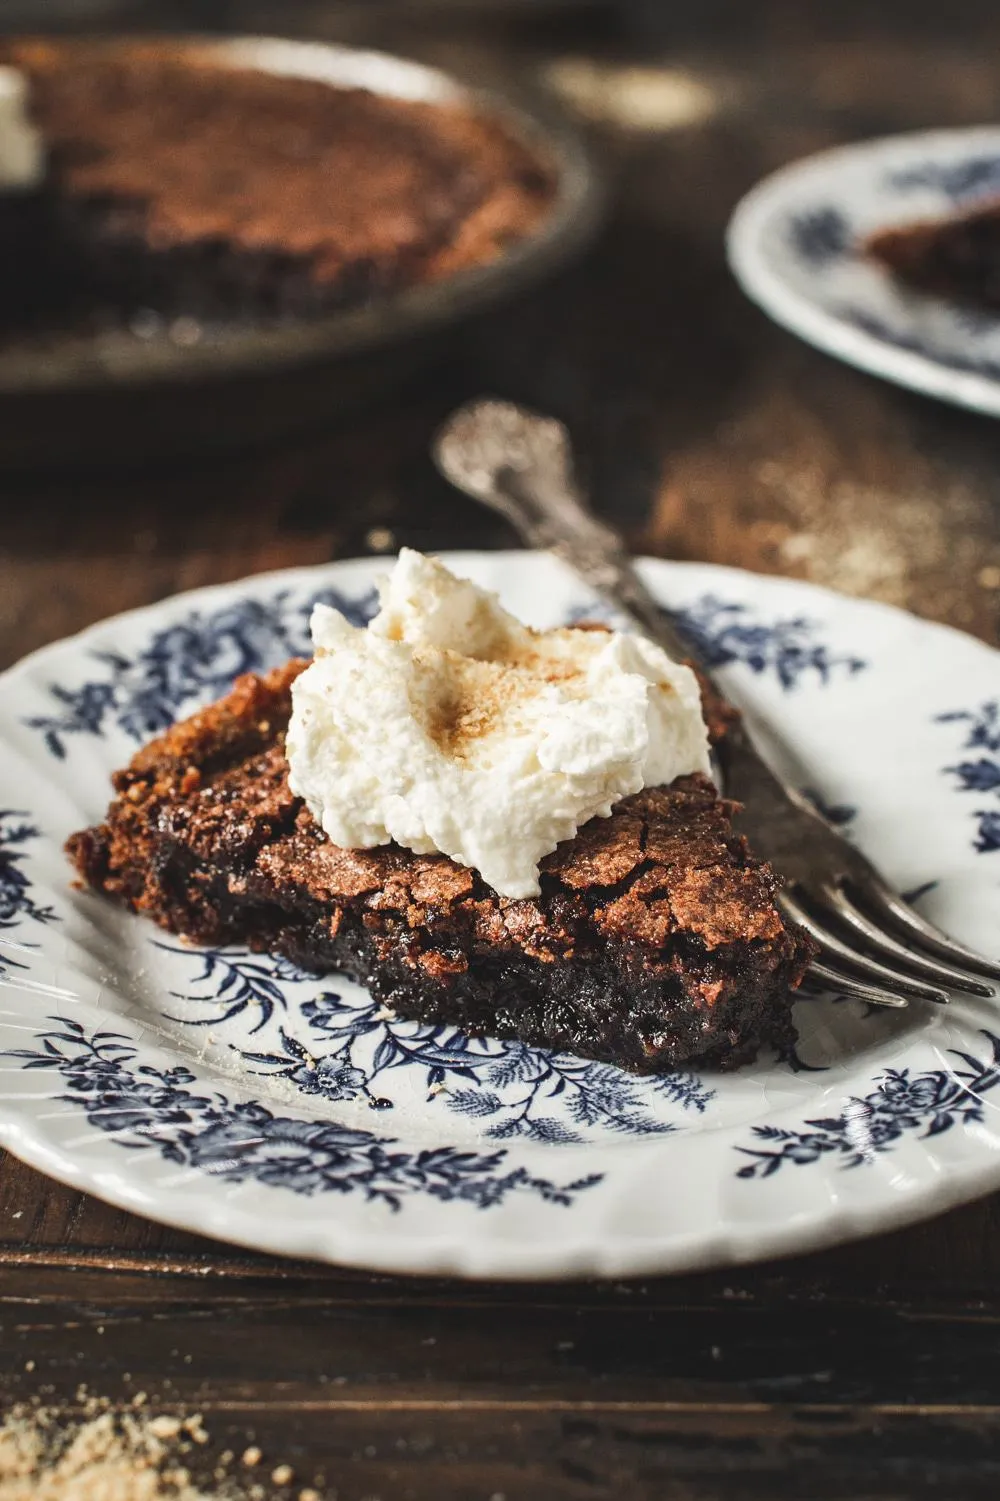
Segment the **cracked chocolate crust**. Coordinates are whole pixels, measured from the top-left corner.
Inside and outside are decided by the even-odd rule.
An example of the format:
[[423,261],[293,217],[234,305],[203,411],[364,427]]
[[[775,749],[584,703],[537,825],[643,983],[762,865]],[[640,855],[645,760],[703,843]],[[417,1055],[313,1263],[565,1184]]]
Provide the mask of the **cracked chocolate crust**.
[[791,1036],[790,997],[811,956],[807,938],[784,921],[774,902],[776,878],[730,827],[731,807],[697,774],[623,800],[608,819],[593,819],[543,861],[538,899],[503,899],[474,872],[441,855],[415,855],[394,846],[349,851],[332,845],[288,785],[283,749],[292,682],[306,662],[294,661],[264,677],[245,675],[225,699],[175,726],[138,753],[113,779],[116,796],[103,823],[72,836],[66,848],[81,877],[91,886],[178,934],[205,944],[239,943],[282,954],[311,971],[345,970],[401,1015],[556,1048],[648,1073],[696,1060],[729,1068],[752,1057],[761,1043],[783,1044]]

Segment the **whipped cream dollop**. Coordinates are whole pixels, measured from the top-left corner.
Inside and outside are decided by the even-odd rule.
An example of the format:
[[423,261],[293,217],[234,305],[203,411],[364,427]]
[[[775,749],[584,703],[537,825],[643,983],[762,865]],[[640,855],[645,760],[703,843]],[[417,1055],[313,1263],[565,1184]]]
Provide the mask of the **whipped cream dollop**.
[[615,803],[647,786],[666,784],[681,774],[709,771],[708,739],[695,675],[644,638],[596,629],[531,630],[503,609],[495,596],[452,574],[438,561],[404,548],[391,575],[380,587],[380,611],[366,628],[357,628],[329,606],[316,605],[311,622],[316,659],[296,678],[286,747],[292,791],[303,798],[330,840],[345,848],[368,848],[393,841],[417,853],[440,852],[475,870],[502,896],[524,898],[539,894],[539,861],[591,818],[608,815]]
[[30,119],[28,107],[28,80],[18,69],[0,65],[0,191],[26,191],[38,185],[44,176],[44,150],[41,135]]

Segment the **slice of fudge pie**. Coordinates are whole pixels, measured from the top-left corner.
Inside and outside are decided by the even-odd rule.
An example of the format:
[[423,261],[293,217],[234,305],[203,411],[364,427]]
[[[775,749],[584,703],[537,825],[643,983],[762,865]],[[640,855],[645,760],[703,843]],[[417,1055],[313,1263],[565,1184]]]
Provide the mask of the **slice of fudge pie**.
[[973,208],[939,218],[892,226],[869,237],[865,247],[868,253],[891,271],[899,279],[917,290],[992,309],[1000,309],[1000,199],[994,198]]
[[286,956],[309,971],[345,970],[400,1015],[572,1052],[645,1072],[694,1061],[732,1067],[790,1036],[790,1003],[811,956],[807,938],[785,922],[774,901],[776,878],[731,828],[731,809],[708,780],[708,740],[695,675],[641,638],[588,628],[533,632],[502,610],[495,598],[418,554],[404,552],[381,592],[382,609],[360,630],[323,605],[313,615],[316,658],[239,679],[229,696],[169,729],[114,776],[115,795],[104,822],[69,839],[70,857],[86,883],[171,931],[208,945],[235,942]]

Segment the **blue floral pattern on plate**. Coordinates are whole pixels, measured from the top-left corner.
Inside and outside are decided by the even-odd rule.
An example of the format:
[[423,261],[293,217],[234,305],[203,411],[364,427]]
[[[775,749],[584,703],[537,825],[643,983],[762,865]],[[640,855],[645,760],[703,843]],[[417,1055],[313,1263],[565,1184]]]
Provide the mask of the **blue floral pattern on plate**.
[[[30,815],[12,810],[0,810],[0,935],[19,926],[24,919],[40,924],[46,924],[58,919],[53,906],[39,902],[33,894],[30,881],[24,867],[26,848],[31,841],[40,838],[40,830],[30,822]],[[27,967],[23,955],[28,951],[22,942],[16,946],[22,957],[16,958],[13,951],[6,945],[0,951],[0,977],[6,969]]]
[[[159,944],[161,948],[199,966],[189,991],[171,993],[196,1007],[199,1014],[170,1018],[188,1026],[218,1028],[248,1012],[247,1041],[268,1024],[278,1011],[301,1016],[309,1031],[296,1035],[281,1023],[270,1050],[232,1043],[249,1072],[286,1081],[304,1093],[332,1100],[363,1099],[376,1108],[392,1107],[383,1090],[402,1069],[419,1081],[429,1106],[482,1122],[483,1135],[496,1140],[523,1137],[552,1144],[578,1142],[595,1129],[630,1135],[658,1135],[678,1129],[675,1122],[661,1115],[664,1105],[703,1114],[715,1095],[712,1086],[686,1070],[645,1078],[633,1076],[611,1066],[494,1038],[473,1038],[452,1027],[425,1025],[397,1017],[356,986],[342,992],[316,987],[316,980],[283,961],[234,949],[196,951]],[[309,999],[298,1000],[293,987],[308,989]]]
[[504,1168],[506,1151],[479,1153],[446,1146],[415,1152],[395,1150],[395,1140],[339,1123],[281,1117],[259,1102],[231,1103],[224,1094],[192,1091],[197,1076],[181,1065],[165,1069],[135,1064],[137,1049],[129,1037],[107,1030],[89,1035],[78,1021],[53,1016],[50,1026],[38,1033],[39,1048],[7,1050],[5,1056],[20,1060],[27,1070],[56,1070],[67,1089],[58,1098],[83,1110],[90,1125],[112,1135],[117,1145],[132,1149],[155,1148],[168,1162],[197,1169],[229,1183],[256,1182],[302,1195],[358,1192],[397,1211],[406,1197],[424,1193],[442,1201],[462,1200],[480,1209],[493,1208],[513,1191],[534,1192],[550,1203],[569,1207],[574,1195],[601,1182],[600,1174],[588,1174],[562,1185],[530,1174],[524,1167]]
[[787,232],[789,241],[797,254],[803,261],[817,268],[826,267],[841,259],[851,248],[854,236],[847,218],[839,208],[829,204],[812,206],[789,218]]
[[975,808],[973,815],[977,830],[973,845],[980,854],[1000,851],[1000,700],[991,699],[975,710],[952,711],[938,716],[938,722],[960,724],[965,728],[962,749],[973,753],[970,758],[945,768],[946,774],[954,778],[960,790],[991,799],[992,806]]
[[765,1146],[737,1149],[754,1160],[737,1171],[738,1178],[768,1177],[787,1166],[811,1165],[832,1153],[846,1169],[861,1166],[888,1152],[911,1131],[930,1137],[947,1131],[957,1124],[982,1123],[985,1108],[982,1096],[1000,1084],[1000,1037],[983,1031],[992,1052],[986,1060],[953,1049],[954,1054],[966,1065],[965,1069],[928,1071],[913,1076],[908,1068],[888,1070],[867,1096],[849,1099],[839,1116],[806,1120],[806,1131],[767,1125],[754,1125],[751,1135]]
[[269,597],[238,600],[211,611],[194,610],[169,627],[154,632],[145,646],[133,655],[107,649],[93,653],[103,672],[75,689],[55,682],[49,691],[60,706],[58,713],[32,716],[27,723],[42,732],[50,752],[60,759],[66,756],[68,737],[81,734],[100,736],[108,724],[114,724],[138,742],[166,730],[186,707],[222,696],[241,673],[262,670],[311,651],[308,626],[313,605],[321,602],[335,607],[356,624],[363,624],[375,610],[375,594],[370,590],[353,600],[335,588],[323,588],[303,601],[280,589]]
[[805,678],[813,676],[825,685],[838,670],[852,676],[867,667],[866,659],[856,654],[839,652],[823,639],[815,621],[800,615],[763,621],[744,604],[723,600],[712,594],[705,594],[690,607],[673,612],[680,629],[694,641],[709,666],[715,669],[739,663],[758,675],[772,674],[784,690],[792,690]]
[[892,170],[885,175],[885,187],[896,193],[906,194],[919,189],[931,188],[943,193],[954,207],[963,206],[968,200],[987,197],[1000,192],[1000,152],[992,151],[982,154],[959,154],[954,160],[932,161],[920,161],[901,169]]

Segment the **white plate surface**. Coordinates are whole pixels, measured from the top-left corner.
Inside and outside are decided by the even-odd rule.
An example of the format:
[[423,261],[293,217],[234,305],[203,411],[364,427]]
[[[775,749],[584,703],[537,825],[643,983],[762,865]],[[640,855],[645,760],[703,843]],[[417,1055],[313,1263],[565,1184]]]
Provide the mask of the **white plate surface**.
[[[307,978],[282,962],[236,950],[197,951],[71,884],[61,842],[104,812],[110,775],[149,734],[224,690],[237,671],[273,664],[306,647],[309,603],[319,595],[364,614],[381,561],[365,560],[272,575],[194,593],[112,620],[36,654],[0,679],[0,1141],[43,1172],[144,1216],[264,1250],[398,1271],[518,1278],[663,1272],[799,1251],[905,1223],[1000,1186],[1000,1004],[955,999],[950,1007],[874,1013],[835,998],[798,1003],[799,1046],[728,1076],[687,1072],[640,1080],[607,1066],[394,1020],[343,977]],[[857,602],[803,584],[709,566],[644,564],[656,594],[698,632],[728,689],[762,731],[778,731],[793,773],[930,918],[982,951],[1000,955],[1000,656],[977,641],[876,604]],[[594,613],[591,600],[557,563],[539,554],[454,554],[450,565],[499,591],[506,605],[539,626]]]
[[783,168],[756,186],[737,208],[728,231],[729,262],[745,291],[776,321],[819,348],[865,370],[915,390],[992,415],[1000,415],[1000,316],[912,291],[862,254],[862,241],[876,230],[970,208],[1000,194],[1000,126],[904,134],[835,149]]

